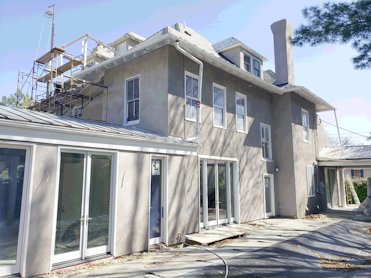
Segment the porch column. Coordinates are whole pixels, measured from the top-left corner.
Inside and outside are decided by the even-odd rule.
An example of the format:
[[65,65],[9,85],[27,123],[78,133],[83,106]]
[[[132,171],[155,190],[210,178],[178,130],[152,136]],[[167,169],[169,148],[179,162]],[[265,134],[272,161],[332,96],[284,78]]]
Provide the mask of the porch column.
[[340,188],[339,202],[339,206],[341,207],[345,207],[346,205],[346,199],[345,186],[344,169],[345,168],[340,168],[339,170],[340,180],[339,184]]

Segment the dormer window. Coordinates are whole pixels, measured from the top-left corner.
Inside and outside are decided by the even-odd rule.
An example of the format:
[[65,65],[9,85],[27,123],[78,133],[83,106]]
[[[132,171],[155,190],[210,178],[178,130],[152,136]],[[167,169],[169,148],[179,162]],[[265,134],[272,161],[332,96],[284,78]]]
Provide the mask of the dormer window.
[[251,73],[251,56],[245,53],[244,54],[244,69],[249,72]]
[[252,73],[257,76],[260,77],[261,77],[261,66],[260,61],[256,60],[258,59],[253,59],[253,71]]
[[261,62],[257,59],[250,55],[246,53],[242,53],[244,54],[244,65],[243,65],[245,70],[253,74],[258,77],[261,77]]

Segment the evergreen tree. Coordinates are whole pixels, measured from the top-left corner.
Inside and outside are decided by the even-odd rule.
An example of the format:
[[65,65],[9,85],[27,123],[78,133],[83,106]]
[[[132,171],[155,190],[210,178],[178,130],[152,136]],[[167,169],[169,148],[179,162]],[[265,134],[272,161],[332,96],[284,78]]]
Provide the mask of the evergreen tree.
[[324,3],[322,7],[314,6],[303,9],[303,15],[307,20],[309,24],[299,26],[291,39],[293,45],[300,46],[307,44],[314,46],[325,43],[346,43],[351,42],[353,48],[355,48],[359,55],[353,58],[353,63],[356,69],[365,69],[371,67],[371,0],[360,0],[352,2],[329,3],[331,2]]

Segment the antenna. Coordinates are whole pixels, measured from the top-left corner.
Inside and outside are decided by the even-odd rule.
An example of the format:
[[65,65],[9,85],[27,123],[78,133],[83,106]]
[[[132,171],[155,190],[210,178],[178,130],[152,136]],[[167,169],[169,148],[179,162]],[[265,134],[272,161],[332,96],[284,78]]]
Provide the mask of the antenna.
[[50,6],[49,5],[47,12],[46,10],[45,14],[47,17],[52,19],[52,23],[51,38],[51,48],[52,50],[54,46],[55,32],[55,23],[54,19],[55,9],[55,4],[54,4]]

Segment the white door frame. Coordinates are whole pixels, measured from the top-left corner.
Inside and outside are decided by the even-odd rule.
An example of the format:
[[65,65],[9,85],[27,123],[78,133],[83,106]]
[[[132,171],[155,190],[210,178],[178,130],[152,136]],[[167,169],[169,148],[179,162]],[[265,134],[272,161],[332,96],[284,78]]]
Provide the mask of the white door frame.
[[[264,199],[264,210],[265,216],[266,218],[275,216],[275,199],[274,180],[274,176],[275,175],[266,173],[264,174],[263,175],[263,181]],[[271,197],[269,201],[271,202],[271,207],[272,211],[268,213],[266,211],[266,201],[267,203],[265,192],[265,177],[269,177],[270,181],[270,192]]]
[[[168,223],[167,225],[168,217],[168,190],[167,186],[168,170],[167,171],[168,165],[168,157],[159,155],[150,155],[150,165],[149,172],[150,176],[149,181],[149,190],[148,213],[148,247],[155,244],[162,243],[168,244]],[[150,238],[151,216],[150,213],[151,207],[151,195],[152,165],[152,160],[162,160],[161,179],[161,232],[160,237],[156,238]]]
[[[106,253],[112,251],[112,243],[113,227],[112,223],[114,214],[113,210],[114,206],[113,205],[114,199],[113,193],[115,181],[115,177],[114,175],[117,161],[116,160],[117,152],[103,151],[87,149],[68,148],[68,149],[59,148],[58,156],[57,177],[57,184],[54,220],[54,231],[52,249],[52,264],[73,260],[83,260],[87,257]],[[61,155],[63,153],[75,153],[84,155],[84,167],[82,191],[81,210],[81,216],[80,220],[83,224],[80,227],[80,237],[79,250],[55,255],[54,253],[55,245],[55,237],[57,221],[59,189],[60,185],[60,177]],[[108,245],[89,248],[87,247],[88,231],[90,190],[91,168],[91,161],[92,155],[106,155],[111,157],[111,169],[110,192],[109,225],[108,232]]]
[[[199,156],[199,164],[201,168],[203,181],[202,182],[203,187],[198,186],[203,192],[202,193],[203,198],[202,202],[204,207],[200,208],[200,197],[199,200],[199,208],[203,210],[203,219],[200,219],[200,228],[208,229],[210,225],[211,226],[219,225],[228,223],[239,222],[239,201],[238,178],[238,173],[237,160],[228,158],[222,158],[203,156]],[[215,169],[215,176],[214,174],[215,184],[216,220],[208,221],[208,187],[207,164],[208,161],[213,162]],[[219,185],[218,172],[218,164],[223,162],[226,166],[226,182],[227,214],[227,218],[220,220],[219,217],[219,193],[218,189]],[[232,185],[233,187],[234,196],[231,196],[231,189]],[[232,209],[231,203],[232,197],[233,199],[234,206]],[[233,168],[233,172],[230,171],[230,164]],[[234,216],[232,219],[232,210],[234,210]],[[233,177],[233,185],[231,182],[231,177]],[[200,185],[200,178],[199,183]]]
[[0,276],[10,275],[19,273],[23,276],[25,275],[27,250],[27,246],[29,231],[30,215],[31,209],[32,187],[32,179],[31,175],[34,168],[33,163],[35,160],[35,154],[36,144],[26,144],[9,142],[5,142],[0,144],[0,148],[21,149],[26,151],[25,158],[25,164],[23,181],[22,190],[22,195],[19,227],[17,248],[17,252],[16,263],[12,265],[0,265]]

